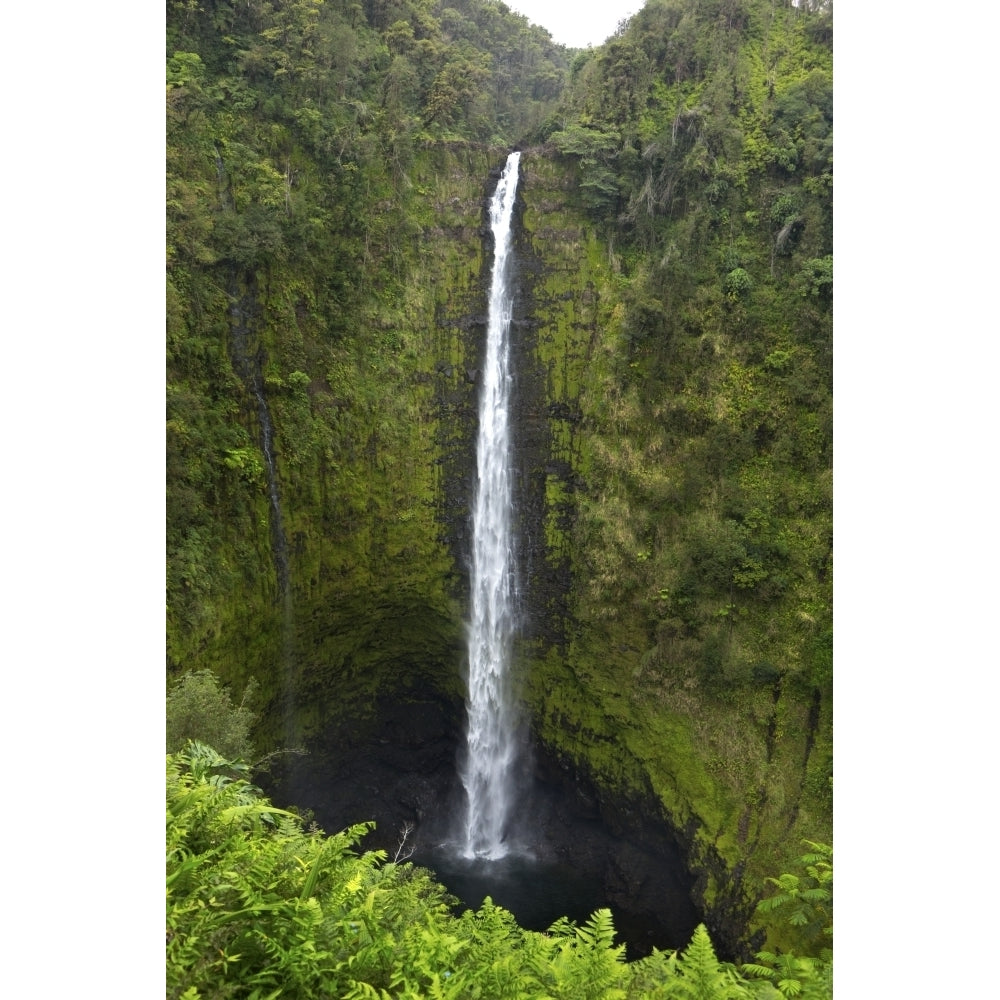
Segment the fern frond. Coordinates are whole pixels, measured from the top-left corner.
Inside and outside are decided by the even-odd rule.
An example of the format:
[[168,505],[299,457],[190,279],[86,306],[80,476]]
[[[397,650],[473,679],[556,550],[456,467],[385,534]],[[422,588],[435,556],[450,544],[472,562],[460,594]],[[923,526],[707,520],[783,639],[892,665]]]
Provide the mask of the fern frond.
[[240,823],[241,824],[248,820],[255,825],[271,814],[282,814],[290,816],[293,814],[275,808],[264,803],[254,802],[256,803],[234,805],[220,811],[219,818],[222,823],[228,825]]
[[561,916],[553,923],[549,927],[547,933],[552,937],[570,937],[574,936],[576,929],[575,923],[565,916]]
[[586,923],[577,930],[577,937],[591,948],[612,949],[614,945],[615,930],[611,911],[607,908],[600,908],[594,912]]
[[776,909],[784,905],[787,901],[787,897],[782,895],[780,896],[773,896],[765,898],[759,901],[757,905],[758,910],[765,913]]
[[785,997],[795,997],[802,993],[803,988],[801,982],[795,979],[780,980],[777,984],[778,988]]
[[832,859],[833,849],[831,845],[811,841],[803,839],[802,843],[807,845],[812,848],[818,858],[826,860]]
[[832,897],[831,893],[825,889],[819,887],[811,889],[805,890],[798,896],[803,901],[816,905],[818,910],[822,913],[822,905],[831,901]]
[[707,930],[702,923],[697,926],[688,947],[678,956],[676,968],[684,984],[680,986],[680,993],[689,996],[694,1000],[737,1000],[751,995],[732,965],[719,962]]

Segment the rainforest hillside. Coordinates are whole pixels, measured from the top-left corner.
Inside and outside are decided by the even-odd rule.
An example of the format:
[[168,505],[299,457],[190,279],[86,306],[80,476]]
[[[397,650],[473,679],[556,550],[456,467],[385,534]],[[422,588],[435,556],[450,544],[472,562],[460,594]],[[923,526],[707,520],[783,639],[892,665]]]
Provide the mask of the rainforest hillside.
[[[522,295],[516,316],[521,454],[517,505],[528,617],[515,659],[538,752],[593,786],[605,811],[637,811],[677,833],[714,944],[748,962],[759,947],[819,953],[795,925],[756,907],[775,873],[789,871],[809,843],[830,844],[832,817],[832,4],[760,0],[650,0],[601,47],[570,52],[497,0],[169,0],[167,11],[167,670],[170,681],[209,668],[237,692],[253,677],[258,752],[298,744],[321,756],[347,724],[375,738],[383,705],[437,701],[448,718],[461,716],[470,475],[474,475],[475,401],[489,244],[482,214],[490,183],[512,147],[523,150],[515,235]],[[368,861],[345,866],[352,893],[376,877]],[[624,987],[611,977],[594,996],[674,996]],[[605,940],[596,923],[586,941]]]

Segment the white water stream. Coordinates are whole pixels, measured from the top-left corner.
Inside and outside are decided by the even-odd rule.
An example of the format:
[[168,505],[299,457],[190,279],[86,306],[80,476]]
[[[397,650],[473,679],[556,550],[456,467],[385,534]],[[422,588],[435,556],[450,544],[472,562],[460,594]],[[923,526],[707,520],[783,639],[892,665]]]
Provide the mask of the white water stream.
[[509,156],[490,205],[491,227],[495,242],[489,307],[486,355],[482,376],[477,453],[478,476],[474,508],[471,595],[472,606],[468,632],[467,752],[460,772],[468,801],[462,853],[466,858],[500,859],[511,850],[504,837],[513,793],[512,770],[516,755],[516,728],[511,701],[509,669],[514,621],[514,566],[511,530],[511,486],[509,416],[509,332],[514,297],[509,286],[511,227],[521,153],[513,152]]

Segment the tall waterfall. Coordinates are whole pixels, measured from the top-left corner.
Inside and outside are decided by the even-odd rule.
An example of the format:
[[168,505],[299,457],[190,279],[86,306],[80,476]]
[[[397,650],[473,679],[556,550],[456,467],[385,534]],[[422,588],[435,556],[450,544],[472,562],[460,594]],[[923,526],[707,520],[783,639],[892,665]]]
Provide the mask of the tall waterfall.
[[514,623],[514,568],[511,529],[512,498],[508,417],[509,403],[509,332],[514,297],[509,286],[511,225],[518,175],[520,153],[512,152],[508,158],[490,205],[491,227],[495,242],[489,308],[486,353],[482,377],[477,450],[478,476],[474,507],[471,591],[471,617],[468,627],[467,753],[460,773],[468,801],[463,856],[496,859],[506,856],[505,829],[511,804],[513,767],[516,754],[516,730],[508,675]]

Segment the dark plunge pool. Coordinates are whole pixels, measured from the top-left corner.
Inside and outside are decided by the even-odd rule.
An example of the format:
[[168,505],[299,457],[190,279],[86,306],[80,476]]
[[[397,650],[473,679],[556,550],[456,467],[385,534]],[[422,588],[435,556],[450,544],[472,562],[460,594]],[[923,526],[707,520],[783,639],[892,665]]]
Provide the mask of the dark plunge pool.
[[404,829],[407,835],[400,856],[429,869],[460,903],[456,909],[478,908],[486,896],[509,911],[525,929],[545,930],[562,915],[582,925],[597,908],[611,909],[619,943],[625,942],[630,959],[647,954],[654,948],[684,948],[702,917],[693,901],[694,878],[687,868],[675,833],[635,802],[610,801],[579,775],[546,757],[544,748],[534,747],[531,774],[523,790],[514,851],[498,861],[468,860],[449,841],[463,797],[456,776],[457,728],[445,706],[412,702],[405,706],[384,705],[377,733],[337,729],[311,744],[307,755],[287,757],[263,785],[277,803],[310,810],[316,822],[329,833],[371,819],[377,828],[363,839],[361,849],[385,849],[391,859],[398,852]]
[[438,879],[460,902],[458,909],[479,909],[487,895],[496,904],[510,911],[524,929],[544,931],[563,915],[582,925],[596,909],[609,905],[599,881],[570,864],[543,860],[521,855],[510,855],[498,860],[466,859],[443,847],[413,854],[411,861],[434,871]]

